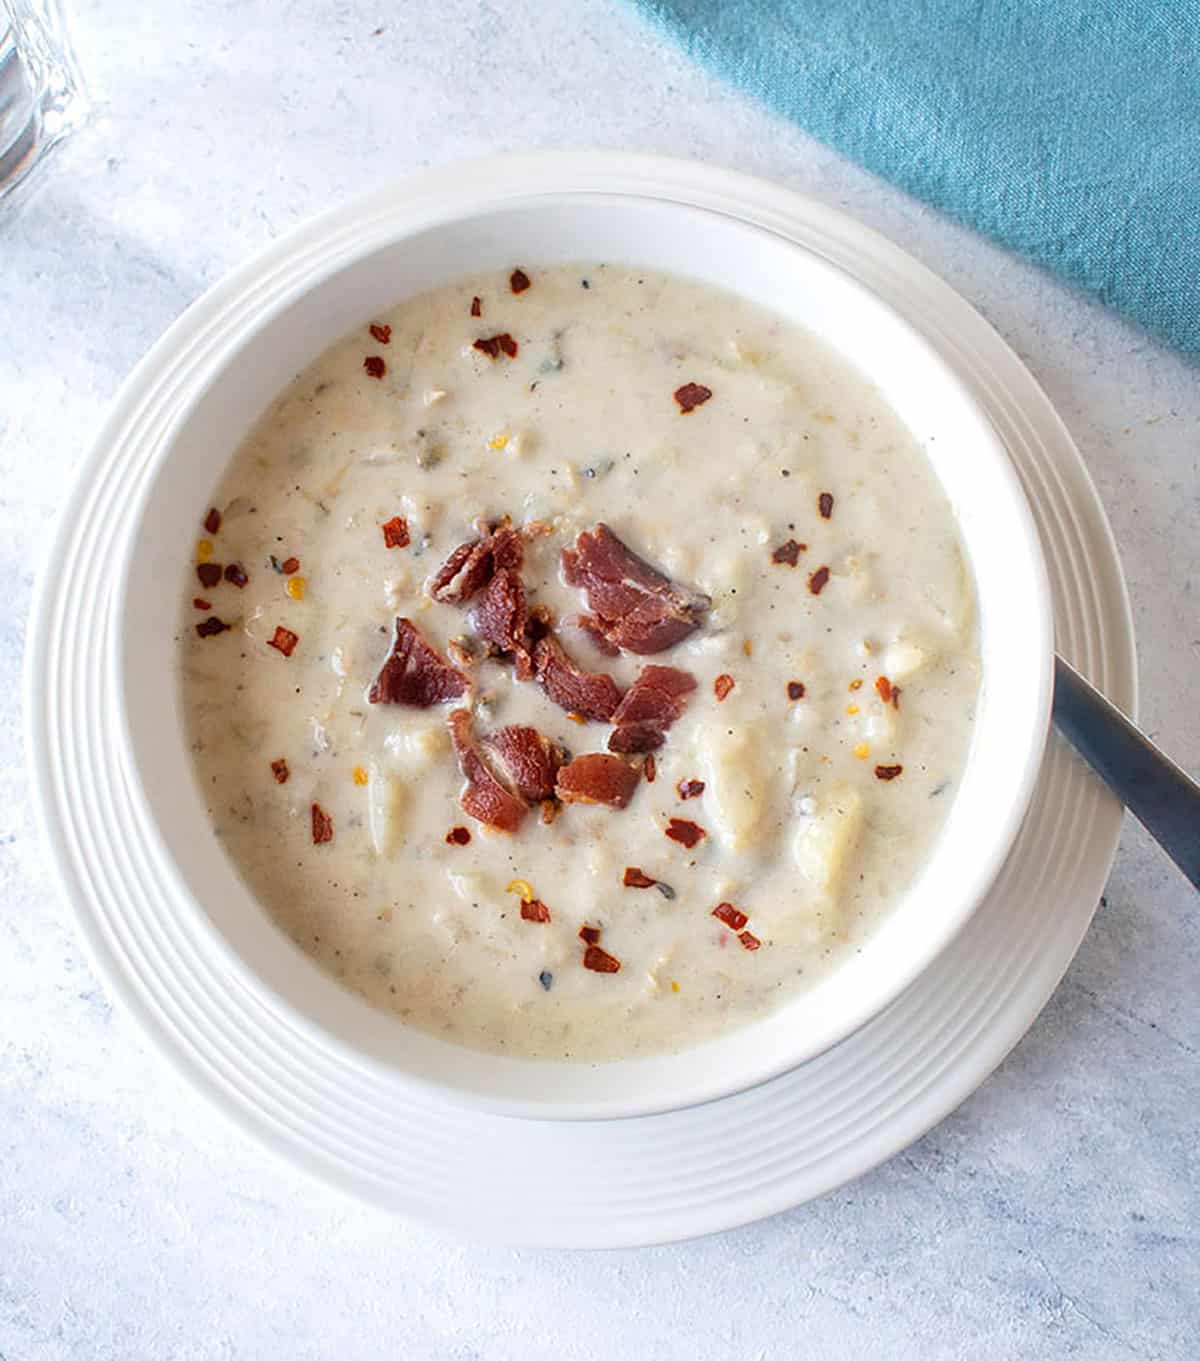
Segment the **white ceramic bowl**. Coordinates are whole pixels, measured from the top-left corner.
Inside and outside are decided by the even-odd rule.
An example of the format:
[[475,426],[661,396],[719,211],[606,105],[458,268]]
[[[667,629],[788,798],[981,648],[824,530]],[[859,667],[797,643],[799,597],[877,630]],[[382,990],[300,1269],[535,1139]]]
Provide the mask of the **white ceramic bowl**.
[[[319,1035],[358,1063],[382,1066],[423,1095],[523,1117],[591,1118],[645,1114],[714,1099],[787,1070],[836,1044],[893,1001],[950,941],[972,913],[1002,865],[1028,805],[1049,725],[1053,626],[1038,534],[1006,454],[985,417],[950,370],[908,324],[862,286],[822,259],[766,231],[707,210],[634,195],[508,192],[502,202],[333,254],[265,318],[210,355],[208,380],[164,441],[132,518],[117,596],[120,620],[113,657],[131,778],[171,892],[161,911],[194,914],[219,941],[238,980],[300,1031]],[[181,713],[176,645],[181,593],[197,522],[230,455],[274,394],[333,341],[397,301],[471,272],[508,269],[515,258],[529,265],[593,259],[668,270],[740,293],[823,337],[883,392],[924,448],[950,499],[965,543],[979,599],[983,681],[969,761],[942,836],[919,879],[863,947],[821,983],[765,1020],[678,1055],[594,1065],[542,1063],[480,1054],[421,1033],[372,1008],[329,978],[278,930],[244,887],[213,834],[191,770]]]

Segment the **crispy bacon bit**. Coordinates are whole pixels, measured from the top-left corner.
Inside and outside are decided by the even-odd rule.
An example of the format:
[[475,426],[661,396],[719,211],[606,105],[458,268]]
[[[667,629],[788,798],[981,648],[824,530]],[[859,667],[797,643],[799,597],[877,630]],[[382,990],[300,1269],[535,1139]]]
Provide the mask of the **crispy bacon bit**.
[[290,657],[300,637],[290,630],[282,626],[277,626],[272,638],[268,641],[268,645],[280,652],[286,657]]
[[544,825],[551,825],[557,818],[561,806],[556,799],[551,798],[543,801],[541,805],[541,820]]
[[899,700],[901,693],[901,687],[892,684],[891,691],[891,702],[893,709],[899,710]]
[[406,547],[410,545],[411,541],[407,520],[399,516],[395,516],[381,525],[381,529],[386,547],[389,549]]
[[593,645],[606,656],[613,657],[620,655],[620,649],[608,640],[604,632],[604,625],[598,620],[592,616],[584,614],[576,617],[574,621],[577,627],[587,634]]
[[517,356],[519,345],[509,333],[501,333],[487,338],[482,337],[477,339],[473,342],[473,348],[488,355],[494,361],[502,352],[511,359]]
[[796,681],[790,681],[787,686],[787,691],[788,699],[794,701],[805,698],[806,688],[803,682]]
[[640,772],[616,756],[605,753],[588,753],[575,758],[558,771],[556,789],[559,799],[567,803],[604,804],[619,809],[627,806],[639,782]]
[[448,845],[462,846],[469,844],[471,837],[469,829],[464,826],[459,825],[452,828],[447,832],[445,840]]
[[749,919],[747,915],[729,902],[722,902],[713,909],[711,915],[719,920],[735,932],[739,932],[746,926]]
[[383,358],[379,356],[368,356],[363,359],[363,367],[368,376],[374,379],[382,379],[386,371],[386,364]]
[[903,766],[899,764],[893,765],[875,765],[875,774],[878,779],[885,781],[890,781],[902,774]]
[[250,579],[240,563],[229,563],[224,570],[224,579],[240,589],[244,589]]
[[819,513],[822,518],[827,520],[831,518],[834,503],[834,499],[831,493],[827,492],[821,492],[818,498],[818,507]]
[[830,577],[830,569],[826,566],[822,566],[810,575],[808,582],[808,589],[814,595],[819,595],[827,583]]
[[471,301],[470,312],[471,317],[479,318],[482,314],[482,302],[480,296],[473,296]]
[[653,753],[648,753],[645,758],[643,765],[643,773],[647,783],[654,783],[657,771],[656,760]]
[[510,277],[510,285],[511,289],[514,294],[519,294],[527,290],[531,285],[531,281],[526,273],[518,267],[512,273]]
[[663,833],[669,838],[689,849],[693,848],[699,841],[707,835],[704,829],[692,821],[672,817]]
[[754,951],[759,949],[761,945],[761,940],[747,930],[741,932],[737,937],[744,948],[750,951]]
[[578,934],[579,938],[588,944],[596,944],[600,940],[601,932],[599,928],[591,926],[585,924],[580,927]]
[[216,508],[212,507],[208,511],[203,521],[203,526],[206,532],[211,535],[216,535],[220,528],[222,520],[220,511]]
[[735,684],[734,678],[727,673],[723,673],[716,678],[714,682],[714,691],[718,702],[723,701],[734,688]]
[[603,722],[611,721],[622,700],[621,691],[609,674],[582,671],[566,653],[558,639],[552,634],[539,640],[534,646],[532,661],[535,677],[550,699],[568,713]]
[[708,401],[713,395],[710,388],[690,381],[674,391],[674,398],[681,408],[681,414],[688,414],[698,406]]
[[290,770],[286,758],[279,758],[270,762],[270,768],[276,783],[281,784],[286,783],[290,774]]
[[880,699],[885,705],[891,702],[892,696],[892,687],[888,677],[880,675],[875,682],[875,687]]
[[215,636],[231,628],[215,615],[210,615],[196,625],[196,631],[200,637]]
[[285,559],[279,567],[279,571],[285,575],[293,575],[299,570],[300,562],[298,558],[293,556]]
[[450,664],[426,642],[411,620],[400,616],[396,621],[392,647],[368,693],[369,703],[399,704],[423,708],[461,697],[468,689],[469,679]]
[[801,552],[806,551],[807,545],[790,538],[783,544],[777,547],[772,553],[772,562],[776,564],[785,564],[792,567],[796,566]]
[[562,757],[560,750],[533,727],[511,725],[485,736],[481,741],[506,784],[527,802],[538,803],[554,799],[555,779]]
[[211,602],[200,597],[194,597],[192,601],[194,608],[203,611],[207,611],[212,609]]
[[317,802],[311,804],[311,832],[313,845],[327,843],[333,840],[334,830],[333,820],[321,807]]
[[392,328],[387,324],[370,323],[369,330],[371,335],[379,344],[384,345],[390,344]]
[[679,780],[676,786],[676,790],[680,799],[685,800],[701,796],[706,788],[705,782],[697,779]]
[[481,638],[499,653],[516,656],[518,674],[523,680],[532,677],[533,668],[526,642],[528,619],[525,591],[519,574],[512,569],[504,568],[496,572],[485,589],[473,613],[472,620],[475,630]]
[[470,711],[456,708],[449,716],[450,731],[460,769],[467,783],[460,797],[460,804],[466,813],[484,824],[506,832],[515,832],[528,810],[526,803],[502,785],[485,761],[474,740]]
[[621,967],[620,961],[597,945],[590,944],[584,952],[583,963],[584,967],[592,971],[604,973],[614,973],[619,971]]
[[643,872],[640,867],[628,867],[624,870],[623,881],[624,886],[642,889],[654,887],[657,881]]
[[625,753],[637,753],[655,750],[662,745],[666,729],[678,719],[685,706],[686,698],[697,686],[691,674],[675,668],[651,664],[644,667],[612,716],[615,731],[611,734],[608,744],[610,750]]
[[634,553],[602,522],[593,530],[580,533],[574,548],[562,551],[563,572],[568,583],[585,590],[590,608],[608,642],[637,654],[657,653],[676,644],[697,628],[712,602],[707,596],[678,585]]
[[213,562],[199,563],[196,568],[198,578],[203,586],[207,589],[211,589],[221,582],[223,569],[221,565]]
[[433,599],[442,603],[463,604],[489,583],[496,571],[502,568],[520,569],[523,563],[524,545],[521,534],[506,520],[494,526],[480,525],[480,536],[458,546],[429,582],[428,591]]
[[536,898],[531,900],[523,900],[520,905],[520,915],[523,920],[539,923],[549,923],[551,919],[551,914],[546,904]]

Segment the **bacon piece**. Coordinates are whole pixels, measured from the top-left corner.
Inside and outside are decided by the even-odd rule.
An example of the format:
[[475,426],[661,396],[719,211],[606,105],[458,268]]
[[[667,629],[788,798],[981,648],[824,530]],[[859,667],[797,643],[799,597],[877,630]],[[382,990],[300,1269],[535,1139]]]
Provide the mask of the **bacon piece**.
[[605,753],[588,753],[575,758],[558,771],[556,786],[557,795],[563,802],[572,803],[603,804],[620,809],[627,806],[640,779],[640,771],[616,756]]
[[750,931],[746,930],[741,932],[737,937],[744,948],[750,951],[754,951],[759,949],[761,945],[761,941],[754,935]]
[[664,740],[665,731],[682,713],[687,695],[696,689],[696,682],[690,674],[676,668],[650,664],[643,668],[611,718],[616,730],[611,734],[608,744],[610,750],[625,753],[649,752],[660,747]]
[[198,578],[203,586],[207,589],[212,589],[221,581],[223,570],[220,564],[209,562],[198,564],[196,569]]
[[713,909],[711,915],[719,920],[735,932],[741,931],[747,924],[749,917],[729,902],[722,902]]
[[599,928],[585,924],[580,927],[578,934],[579,938],[587,944],[596,944],[600,940],[601,932]]
[[311,804],[311,835],[313,844],[324,844],[332,841],[334,834],[334,826],[332,817],[325,812],[317,802]]
[[693,848],[699,841],[707,835],[704,829],[693,821],[671,817],[667,826],[664,830],[664,835],[689,849]]
[[711,390],[705,386],[694,382],[688,382],[676,390],[673,395],[681,410],[681,414],[688,414],[696,407],[708,401],[713,395]]
[[679,780],[676,786],[676,790],[681,800],[685,800],[701,796],[706,788],[705,782],[697,779]]
[[735,682],[733,677],[727,673],[723,673],[716,678],[714,682],[714,690],[716,697],[719,702],[724,700],[735,687]]
[[386,371],[386,364],[383,358],[379,356],[368,356],[363,359],[363,367],[368,376],[374,379],[382,379]]
[[380,526],[387,549],[408,547],[411,540],[406,519],[399,516],[394,516]]
[[657,768],[656,759],[652,753],[648,753],[645,757],[643,765],[643,773],[647,783],[653,783],[656,778]]
[[208,611],[212,609],[211,602],[200,597],[194,597],[192,603],[194,608],[203,611]]
[[554,797],[557,771],[562,762],[561,751],[533,727],[511,725],[485,736],[481,742],[509,787],[528,803],[539,803]]
[[250,579],[240,563],[229,563],[224,570],[224,579],[240,589],[244,589]]
[[484,590],[472,616],[473,626],[480,637],[498,652],[516,657],[518,676],[527,680],[532,674],[532,665],[527,645],[528,613],[524,588],[519,574],[510,567],[496,572]]
[[470,308],[470,315],[477,318],[482,315],[482,299],[478,296],[473,296]]
[[586,672],[579,668],[566,653],[558,639],[551,633],[535,644],[532,658],[535,677],[551,700],[569,713],[604,722],[610,721],[622,701],[622,694],[612,677],[606,674]]
[[215,615],[210,615],[195,626],[197,634],[201,637],[215,636],[230,629],[230,625],[226,624]]
[[830,569],[826,566],[822,566],[810,575],[808,582],[809,591],[814,595],[819,595],[827,583],[830,577]]
[[806,693],[806,688],[803,682],[796,681],[792,681],[787,683],[787,693],[789,700],[796,701],[804,698]]
[[399,704],[423,708],[461,697],[468,689],[469,679],[450,664],[426,642],[411,620],[398,616],[391,649],[368,693],[369,703]]
[[601,627],[604,637],[612,644],[642,656],[670,648],[696,629],[711,603],[710,597],[676,584],[629,549],[605,524],[599,523],[594,530],[580,533],[574,548],[562,550],[563,572],[568,583],[585,590],[590,608]]
[[369,331],[372,337],[379,343],[383,345],[390,344],[392,327],[386,324],[371,323],[369,327]]
[[486,354],[494,361],[502,351],[509,358],[517,357],[518,349],[518,344],[510,333],[502,333],[489,337],[476,339],[473,343],[473,348]]
[[832,494],[828,492],[821,492],[818,498],[818,509],[820,517],[829,520],[832,514],[834,503],[834,498]]
[[640,867],[628,867],[624,870],[623,885],[627,887],[632,887],[641,889],[654,887],[657,881],[644,873]]
[[604,973],[614,973],[619,971],[621,966],[620,961],[597,945],[588,945],[583,958],[583,966],[592,971]]
[[221,513],[215,506],[208,510],[203,522],[203,526],[206,532],[211,535],[216,535],[220,528],[222,520]]
[[452,828],[447,832],[445,840],[448,845],[462,846],[470,843],[471,837],[469,829],[460,825]]
[[282,626],[276,626],[272,638],[268,641],[268,645],[287,657],[291,656],[299,640],[299,636],[292,631]]
[[503,786],[487,764],[474,740],[470,711],[457,708],[450,713],[448,720],[453,744],[461,771],[467,783],[460,796],[460,805],[466,813],[484,824],[506,832],[515,832],[528,810],[526,803]]
[[461,605],[486,586],[498,569],[505,568],[519,570],[523,563],[524,547],[521,534],[512,528],[507,520],[495,526],[482,526],[479,537],[459,545],[429,582],[428,592],[435,601]]
[[270,767],[276,783],[282,784],[287,782],[290,772],[287,760],[284,758],[279,758],[270,762]]
[[287,575],[293,575],[299,570],[300,562],[297,557],[292,556],[283,561],[279,569],[282,574]]
[[877,679],[875,683],[876,690],[882,702],[886,705],[892,700],[893,688],[889,679],[885,676],[881,675]]
[[594,646],[606,656],[615,657],[620,655],[620,649],[608,640],[604,632],[604,626],[601,621],[590,615],[581,615],[576,617],[574,622],[579,629],[587,634]]
[[520,907],[520,915],[523,920],[539,923],[550,923],[551,915],[547,906],[540,899],[522,900]]
[[772,562],[776,564],[784,564],[793,567],[797,565],[799,555],[802,551],[806,551],[807,546],[793,539],[789,539],[783,544],[777,547],[772,553]]
[[875,773],[877,778],[883,781],[890,781],[898,777],[903,772],[903,766],[899,764],[893,765],[875,765]]
[[527,290],[531,285],[531,281],[526,273],[522,269],[518,268],[511,273],[510,282],[511,291],[515,294],[519,294]]

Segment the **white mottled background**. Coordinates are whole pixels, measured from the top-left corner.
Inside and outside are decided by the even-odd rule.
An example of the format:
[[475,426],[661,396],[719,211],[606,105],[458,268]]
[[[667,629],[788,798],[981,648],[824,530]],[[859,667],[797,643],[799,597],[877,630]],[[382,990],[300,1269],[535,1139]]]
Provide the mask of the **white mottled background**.
[[680,1247],[597,1255],[479,1250],[385,1218],[326,1193],[249,1147],[154,1062],[90,976],[30,824],[17,697],[31,579],[68,481],[118,384],[141,353],[191,300],[268,240],[325,206],[421,167],[492,150],[596,146],[686,155],[772,177],[858,215],[938,270],[985,312],[1045,383],[1085,453],[1117,530],[1140,630],[1145,724],[1194,771],[1199,765],[1200,388],[1195,370],[1099,309],[864,174],[692,67],[614,0],[412,3],[359,0],[86,0],[75,27],[98,112],[17,215],[0,224],[0,1361],[210,1361],[217,1358],[575,1361],[579,1358],[921,1358],[1193,1358],[1200,1311],[1200,915],[1196,898],[1135,825],[1128,826],[1106,900],[1071,972],[1029,1036],[975,1098],[908,1152],[844,1191],[755,1227]]

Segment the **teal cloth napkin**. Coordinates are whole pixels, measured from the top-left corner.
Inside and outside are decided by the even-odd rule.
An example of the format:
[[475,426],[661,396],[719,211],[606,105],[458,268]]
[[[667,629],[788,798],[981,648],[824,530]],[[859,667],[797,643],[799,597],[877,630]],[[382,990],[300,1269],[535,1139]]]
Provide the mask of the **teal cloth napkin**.
[[1079,287],[1191,356],[1200,360],[1200,0],[814,0],[635,0],[636,4],[703,64],[747,90],[841,153]]

